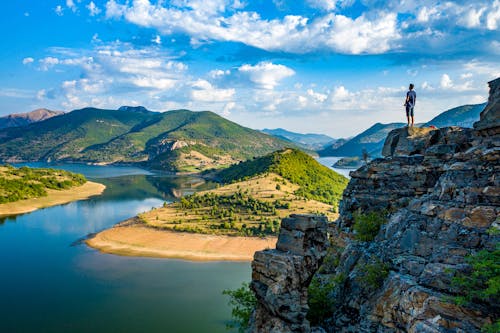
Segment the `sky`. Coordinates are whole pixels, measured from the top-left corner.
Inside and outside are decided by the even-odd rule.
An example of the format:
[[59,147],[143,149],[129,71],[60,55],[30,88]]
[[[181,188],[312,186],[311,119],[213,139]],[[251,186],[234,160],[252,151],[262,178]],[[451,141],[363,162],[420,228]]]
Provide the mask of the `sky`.
[[324,133],[336,138],[354,135],[378,122],[406,122],[403,103],[409,83],[414,83],[417,96],[415,112],[416,122],[425,122],[451,107],[486,102],[488,94],[487,82],[500,76],[500,0],[451,1],[417,0],[411,1],[345,0],[13,0],[3,2],[0,14],[0,116],[41,108],[68,111],[89,106],[114,109],[124,105],[142,105],[153,111],[165,111],[174,109],[209,110],[238,123],[256,129],[280,127],[303,133]]

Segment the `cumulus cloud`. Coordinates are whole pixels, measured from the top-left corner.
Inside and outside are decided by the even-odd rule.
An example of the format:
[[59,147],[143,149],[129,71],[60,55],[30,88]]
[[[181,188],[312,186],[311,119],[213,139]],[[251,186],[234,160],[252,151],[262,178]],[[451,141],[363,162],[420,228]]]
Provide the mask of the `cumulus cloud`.
[[58,64],[59,64],[59,59],[54,57],[46,57],[44,58],[39,60],[40,67],[40,70],[45,71],[49,70],[52,67]]
[[29,64],[34,62],[34,59],[31,57],[27,57],[22,60],[23,65]]
[[239,72],[247,75],[252,82],[265,89],[272,89],[279,84],[279,80],[280,81],[295,74],[295,71],[288,67],[283,65],[278,64],[274,64],[270,62],[261,62],[255,65],[244,64],[238,68]]
[[77,7],[74,2],[73,0],[66,0],[66,7],[73,11],[74,12],[76,12],[77,11]]
[[64,12],[64,10],[61,5],[57,5],[54,9],[54,12],[59,16],[63,16]]
[[451,88],[453,85],[453,83],[448,74],[444,74],[441,76],[440,87],[444,89]]
[[130,100],[138,95],[143,97],[148,96],[155,98],[163,94],[169,96],[174,95],[174,90],[183,85],[191,78],[186,73],[188,66],[172,57],[161,53],[157,48],[147,48],[137,49],[126,43],[115,42],[110,44],[98,44],[93,50],[79,50],[59,48],[52,48],[53,55],[38,60],[38,69],[42,71],[56,70],[63,71],[68,67],[78,67],[82,73],[81,78],[64,81],[57,90],[57,94],[66,98],[64,106],[68,108],[82,107],[97,102],[96,106],[105,106],[113,100],[107,97],[113,97],[124,96],[118,100]]
[[93,1],[91,1],[86,7],[89,11],[89,15],[91,16],[95,16],[99,14],[101,11],[101,9],[97,7]]
[[400,37],[397,25],[397,17],[396,13],[380,12],[370,18],[364,15],[355,18],[329,13],[323,16],[313,19],[299,15],[286,15],[282,18],[270,19],[263,19],[257,12],[243,11],[238,11],[225,16],[225,1],[219,0],[204,1],[198,0],[182,0],[175,1],[168,7],[161,6],[162,2],[153,5],[149,0],[135,0],[130,4],[120,4],[113,0],[109,0],[106,4],[106,18],[122,18],[140,26],[155,28],[164,34],[179,32],[185,33],[191,36],[193,42],[198,43],[205,41],[225,41],[240,42],[255,47],[271,51],[284,51],[296,53],[305,53],[325,49],[350,54],[371,53],[371,54],[384,52],[390,49]]
[[491,30],[496,30],[499,28],[500,22],[500,2],[499,0],[495,0],[491,8],[488,12],[486,23],[487,23],[487,28]]
[[222,102],[231,100],[235,93],[235,89],[232,88],[228,89],[219,89],[215,87],[209,82],[205,80],[199,79],[192,84],[193,90],[191,91],[191,95],[192,99],[196,101],[209,102]]

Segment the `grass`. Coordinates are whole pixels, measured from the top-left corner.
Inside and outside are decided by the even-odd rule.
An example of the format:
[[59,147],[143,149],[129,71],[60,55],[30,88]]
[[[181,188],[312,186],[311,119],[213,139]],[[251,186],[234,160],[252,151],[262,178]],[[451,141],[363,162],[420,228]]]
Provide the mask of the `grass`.
[[216,176],[224,183],[228,183],[243,180],[253,176],[270,172],[280,176],[287,181],[292,183],[298,186],[294,193],[297,196],[322,202],[334,206],[336,210],[343,192],[348,183],[348,179],[338,174],[327,167],[322,165],[310,156],[300,150],[294,149],[285,149],[267,155],[232,166],[227,169],[220,171]]
[[241,236],[258,236],[277,235],[281,219],[293,213],[313,213],[326,215],[330,219],[336,218],[337,214],[333,213],[333,206],[313,200],[308,200],[294,194],[299,187],[276,174],[269,174],[256,176],[250,179],[236,183],[227,185],[208,191],[200,192],[191,196],[183,198],[180,202],[172,203],[139,215],[142,222],[151,227],[168,230],[209,234]]

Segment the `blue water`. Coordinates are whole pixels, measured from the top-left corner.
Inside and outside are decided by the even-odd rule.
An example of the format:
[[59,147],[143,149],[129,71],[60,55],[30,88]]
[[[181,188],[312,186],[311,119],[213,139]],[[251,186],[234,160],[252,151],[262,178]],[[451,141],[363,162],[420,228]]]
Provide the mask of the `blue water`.
[[201,263],[178,260],[124,257],[99,253],[78,241],[90,234],[109,227],[120,221],[189,193],[213,186],[196,177],[172,177],[157,175],[137,168],[72,165],[58,165],[58,167],[83,173],[91,180],[104,183],[107,187],[103,195],[87,200],[70,203],[0,220],[0,332],[225,332],[225,324],[230,318],[230,309],[227,305],[227,298],[220,293],[225,289],[234,289],[250,279],[250,263],[218,262]]
[[334,168],[333,166],[336,162],[342,158],[343,157],[320,157],[316,160],[320,163],[326,166],[349,179],[351,178],[349,174],[352,170],[353,171],[357,169],[345,168],[341,168],[343,169],[338,168]]

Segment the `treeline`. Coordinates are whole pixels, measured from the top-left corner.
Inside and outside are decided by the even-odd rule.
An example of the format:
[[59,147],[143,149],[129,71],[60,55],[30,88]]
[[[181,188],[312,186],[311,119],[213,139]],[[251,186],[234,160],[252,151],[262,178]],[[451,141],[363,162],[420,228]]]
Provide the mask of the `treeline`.
[[32,168],[26,167],[16,168],[10,165],[0,166],[0,203],[5,203],[37,197],[42,197],[47,195],[47,189],[54,189],[59,190],[66,189],[84,184],[87,181],[83,175],[61,170],[42,168]]
[[[213,193],[195,194],[181,198],[180,202],[177,204],[180,209],[190,211],[199,216],[199,226],[185,225],[182,218],[173,224],[177,224],[174,229],[180,231],[211,233],[217,230],[230,231],[231,233],[243,236],[258,236],[275,235],[279,232],[280,221],[278,209],[290,209],[290,203],[279,200],[270,201],[264,201],[254,198],[247,192],[239,191],[229,195],[220,195]],[[212,223],[215,221],[219,223]]]

